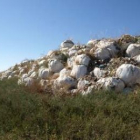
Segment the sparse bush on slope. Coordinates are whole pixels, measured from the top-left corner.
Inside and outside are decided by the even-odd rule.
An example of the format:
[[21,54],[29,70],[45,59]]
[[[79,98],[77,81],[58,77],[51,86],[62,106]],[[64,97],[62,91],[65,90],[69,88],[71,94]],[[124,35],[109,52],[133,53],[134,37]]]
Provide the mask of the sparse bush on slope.
[[74,96],[53,96],[45,94],[38,93],[37,91],[33,91],[24,86],[17,86],[15,79],[0,81],[0,139],[3,140],[62,140],[125,140],[140,140],[140,94],[131,94],[127,95],[121,94],[114,94],[111,92],[100,92],[93,94],[85,96],[78,95],[73,97]]

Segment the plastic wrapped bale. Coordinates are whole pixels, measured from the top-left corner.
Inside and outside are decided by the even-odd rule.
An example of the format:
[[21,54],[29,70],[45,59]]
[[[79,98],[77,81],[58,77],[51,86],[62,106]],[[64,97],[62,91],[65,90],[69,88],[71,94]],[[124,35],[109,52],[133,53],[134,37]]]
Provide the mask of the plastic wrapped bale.
[[70,76],[71,71],[72,70],[68,69],[65,68],[61,70],[59,74],[60,77],[66,76]]
[[73,56],[67,59],[67,64],[69,68],[72,68],[75,64],[75,56]]
[[124,82],[127,86],[131,86],[135,84],[140,84],[140,68],[135,66],[131,64],[123,64],[117,69],[116,74],[116,76],[124,81]]
[[55,73],[60,72],[64,67],[64,66],[60,61],[55,59],[56,60],[50,60],[48,66],[49,66],[49,70]]
[[107,72],[108,71],[102,70],[99,68],[95,67],[93,71],[94,75],[97,79],[104,77],[105,77],[105,76]]
[[127,56],[132,57],[136,56],[140,54],[140,44],[130,44],[127,49],[126,52]]
[[75,63],[78,65],[83,65],[88,66],[90,61],[89,55],[88,57],[86,54],[82,54],[77,56],[76,55]]
[[117,46],[114,45],[114,42],[103,40],[101,41],[96,45],[97,49],[95,50],[94,55],[97,59],[104,60],[112,58],[116,56],[119,51],[119,48],[118,50]]
[[38,72],[39,78],[43,79],[47,79],[50,75],[50,70],[46,68],[40,68]]
[[60,46],[61,51],[62,50],[71,48],[73,45],[74,47],[74,45],[73,41],[69,40],[65,40],[67,41],[62,42]]
[[120,46],[121,51],[125,51],[128,47],[130,44],[135,43],[136,43],[137,39],[134,37],[130,35],[126,35],[128,34],[124,35],[117,41],[118,46]]
[[54,87],[57,91],[58,90],[61,88],[66,89],[64,90],[68,90],[68,89],[76,87],[77,83],[77,81],[71,77],[69,76],[65,76],[61,77],[58,77],[54,82]]
[[76,53],[77,55],[78,49],[78,47],[74,46],[70,49],[69,49],[68,53],[69,57],[74,56]]
[[106,90],[112,90],[116,92],[122,92],[125,86],[124,82],[120,79],[118,78],[112,77],[108,77],[106,78],[102,78],[97,81],[97,83],[100,87],[105,89]]
[[72,71],[71,72],[71,76],[77,79],[82,77],[86,75],[87,73],[87,67],[83,65],[74,65]]
[[91,48],[95,47],[95,46],[98,42],[98,40],[89,40],[87,44],[87,46]]
[[111,55],[109,51],[107,50],[109,49],[103,48],[97,48],[94,53],[95,58],[99,59],[100,60],[106,60],[111,58]]
[[140,63],[140,55],[138,55],[132,58],[138,63]]
[[18,81],[18,85],[25,84],[27,86],[32,86],[34,83],[34,79],[29,77],[28,78],[28,74],[23,74],[22,76]]
[[82,79],[78,81],[77,88],[79,90],[84,90],[85,87],[89,85],[90,82],[86,80],[82,80]]
[[34,79],[29,77],[28,77],[24,79],[23,82],[25,85],[30,87],[31,86],[34,84]]

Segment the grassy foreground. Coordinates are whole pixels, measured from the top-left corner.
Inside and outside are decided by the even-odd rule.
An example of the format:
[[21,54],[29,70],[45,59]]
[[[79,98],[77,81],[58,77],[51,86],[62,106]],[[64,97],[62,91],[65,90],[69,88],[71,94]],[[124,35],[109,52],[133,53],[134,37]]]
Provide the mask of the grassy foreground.
[[50,96],[43,94],[39,94],[32,91],[22,86],[17,86],[17,85],[14,79],[0,82],[0,140],[134,140],[140,140],[140,93],[138,94],[124,95],[106,92],[102,92],[87,96],[81,97],[83,96],[70,97]]

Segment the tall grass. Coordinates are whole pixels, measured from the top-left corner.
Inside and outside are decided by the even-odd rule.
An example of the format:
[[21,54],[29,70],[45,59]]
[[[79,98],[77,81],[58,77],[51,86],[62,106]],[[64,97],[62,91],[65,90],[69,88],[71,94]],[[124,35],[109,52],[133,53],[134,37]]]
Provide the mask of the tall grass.
[[140,93],[127,95],[111,93],[112,92],[101,92],[86,96],[65,97],[59,96],[53,96],[45,94],[41,94],[36,92],[31,91],[23,86],[17,86],[15,78],[10,80],[0,81],[0,139],[3,140],[140,140]]

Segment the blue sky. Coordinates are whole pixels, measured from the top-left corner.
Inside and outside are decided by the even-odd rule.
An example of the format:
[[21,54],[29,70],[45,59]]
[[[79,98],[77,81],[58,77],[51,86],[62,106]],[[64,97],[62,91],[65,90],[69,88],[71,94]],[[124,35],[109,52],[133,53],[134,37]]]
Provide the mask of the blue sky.
[[127,34],[138,35],[140,32],[140,0],[0,0],[0,71],[4,70],[13,65],[27,58],[30,59],[34,59],[38,58],[43,55],[47,54],[48,50],[57,49],[62,41],[66,39],[72,39],[76,43],[86,43],[89,39],[93,38],[112,37],[116,37],[122,34]]

